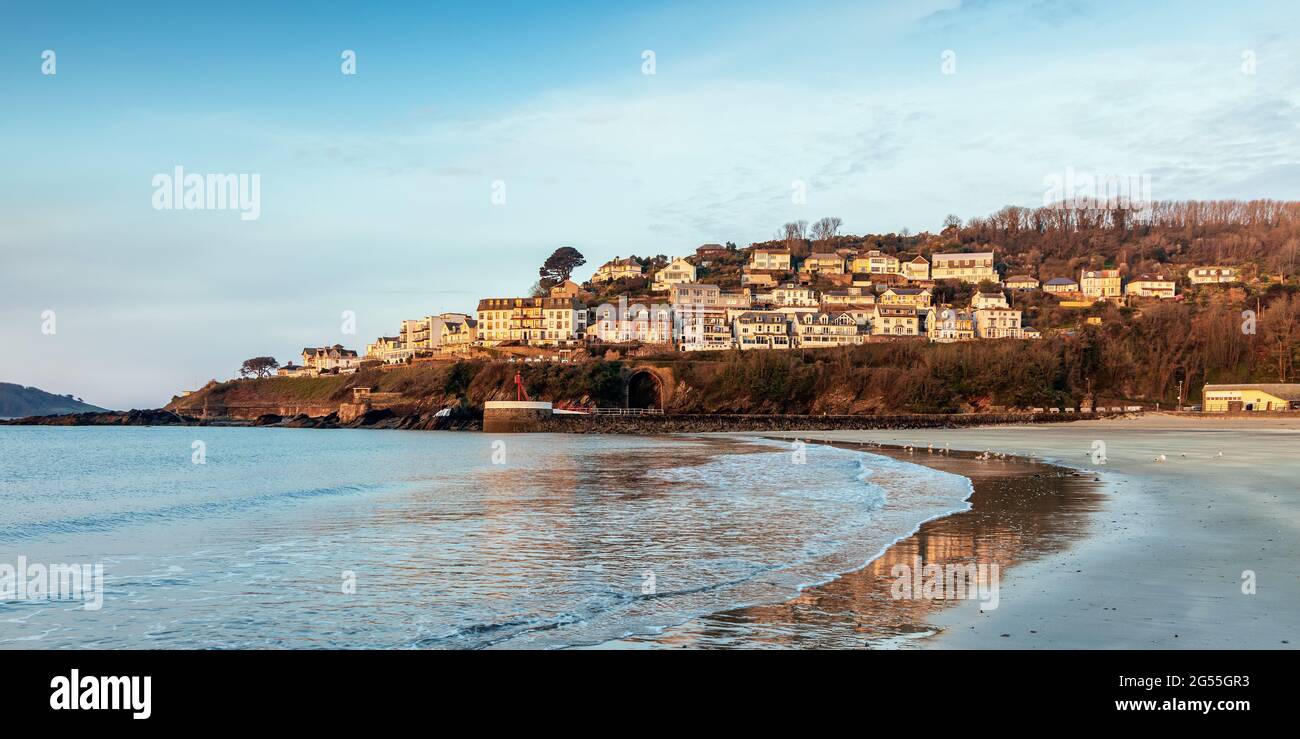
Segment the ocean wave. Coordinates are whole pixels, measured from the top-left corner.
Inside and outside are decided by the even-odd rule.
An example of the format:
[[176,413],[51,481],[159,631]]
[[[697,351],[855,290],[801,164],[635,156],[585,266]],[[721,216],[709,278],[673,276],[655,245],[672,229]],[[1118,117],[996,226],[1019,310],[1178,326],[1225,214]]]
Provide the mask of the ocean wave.
[[127,526],[163,523],[184,519],[217,516],[230,516],[267,506],[323,498],[373,493],[398,487],[390,483],[327,486],[277,492],[246,497],[189,503],[144,510],[130,510],[41,521],[31,521],[0,527],[0,541],[18,541],[36,539],[50,536],[94,532],[104,532]]

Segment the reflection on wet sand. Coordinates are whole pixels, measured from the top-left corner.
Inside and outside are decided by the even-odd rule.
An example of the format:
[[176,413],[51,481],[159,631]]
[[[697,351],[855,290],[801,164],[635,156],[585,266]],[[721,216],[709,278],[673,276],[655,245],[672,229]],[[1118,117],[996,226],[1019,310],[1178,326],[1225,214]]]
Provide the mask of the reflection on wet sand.
[[895,449],[839,442],[842,447],[869,451],[968,477],[973,481],[972,509],[925,523],[916,534],[900,540],[866,567],[819,586],[806,589],[796,599],[776,605],[741,608],[697,619],[651,639],[630,639],[664,646],[701,647],[843,648],[852,647],[924,646],[924,637],[937,631],[930,624],[933,613],[956,604],[956,600],[891,598],[891,588],[896,580],[890,573],[896,565],[914,566],[918,558],[922,565],[999,565],[1003,579],[1014,577],[1014,565],[1064,548],[1085,533],[1089,513],[1099,510],[1103,498],[1098,483],[1063,468],[1029,460],[1009,458],[978,459],[971,453]]

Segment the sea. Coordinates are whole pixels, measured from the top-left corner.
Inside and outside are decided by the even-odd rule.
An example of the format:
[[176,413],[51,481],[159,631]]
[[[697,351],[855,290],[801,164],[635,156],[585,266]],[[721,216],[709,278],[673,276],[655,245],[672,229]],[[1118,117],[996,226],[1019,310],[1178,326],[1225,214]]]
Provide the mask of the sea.
[[[734,435],[639,437],[635,436],[205,427],[34,427],[0,427],[0,649],[405,649],[568,648],[655,642],[655,635],[696,618],[747,606],[780,603],[864,565],[928,520],[969,508],[970,481],[964,477],[858,450]],[[72,593],[16,584],[59,567],[84,566],[94,575]],[[731,634],[721,647],[747,646]]]

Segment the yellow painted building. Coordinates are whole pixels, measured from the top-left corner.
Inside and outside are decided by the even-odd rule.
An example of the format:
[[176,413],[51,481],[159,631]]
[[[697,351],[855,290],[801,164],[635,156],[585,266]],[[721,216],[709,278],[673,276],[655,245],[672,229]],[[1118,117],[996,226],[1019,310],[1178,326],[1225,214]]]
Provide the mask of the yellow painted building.
[[789,251],[784,249],[755,249],[751,254],[747,267],[752,270],[790,271],[791,267],[791,255]]
[[1294,383],[1287,384],[1276,383],[1272,384],[1206,385],[1203,391],[1203,411],[1209,413],[1276,411],[1300,411],[1300,384]]
[[487,298],[480,300],[477,309],[477,340],[486,346],[494,346],[507,340],[533,345],[550,345],[577,340],[585,334],[587,321],[586,306],[574,298],[531,298]]
[[1082,272],[1079,284],[1083,295],[1098,300],[1116,298],[1120,297],[1122,293],[1122,279],[1118,270],[1089,270]]
[[639,262],[631,258],[620,259],[616,258],[600,266],[592,277],[590,282],[608,282],[626,278],[642,277],[643,269]]
[[812,253],[801,264],[800,271],[809,274],[845,274],[845,259],[837,253]]
[[901,274],[901,268],[899,259],[892,255],[885,254],[878,250],[871,250],[865,254],[856,256],[851,262],[851,272],[856,273],[887,274]]
[[697,268],[684,258],[677,258],[661,270],[655,273],[651,289],[655,291],[667,291],[674,285],[694,283],[697,277]]

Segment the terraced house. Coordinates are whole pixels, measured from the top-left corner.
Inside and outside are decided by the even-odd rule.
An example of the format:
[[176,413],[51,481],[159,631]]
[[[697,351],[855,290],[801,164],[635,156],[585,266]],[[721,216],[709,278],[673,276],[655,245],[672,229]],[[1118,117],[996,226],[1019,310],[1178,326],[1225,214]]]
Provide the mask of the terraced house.
[[716,306],[694,305],[686,305],[673,307],[674,318],[677,328],[677,346],[682,351],[707,351],[732,349],[734,345],[732,322],[728,309]]
[[476,320],[467,317],[462,321],[455,322],[449,321],[446,325],[446,329],[444,333],[442,349],[444,353],[458,354],[468,352],[472,346],[476,344],[478,337]]
[[752,308],[753,299],[748,290],[737,293],[724,293],[718,285],[692,283],[673,286],[670,290],[670,300],[677,329],[677,346],[684,351],[703,351],[728,349],[733,346],[732,327],[729,311]]
[[799,315],[792,324],[793,334],[793,347],[798,348],[824,348],[853,345],[862,343],[859,327],[852,316],[846,313],[807,312]]
[[735,317],[733,328],[737,347],[742,350],[767,349],[784,349],[792,347],[788,327],[788,320],[786,314],[774,311],[745,311]]
[[820,299],[822,307],[832,307],[865,306],[874,305],[877,301],[875,295],[865,291],[863,287],[851,287],[846,289],[825,291],[821,293]]
[[694,305],[717,306],[725,308],[751,308],[753,303],[753,296],[747,288],[738,293],[731,293],[723,292],[719,286],[705,283],[683,283],[671,286],[669,290],[669,301],[673,306],[688,305]]
[[507,341],[542,346],[558,345],[579,340],[586,332],[587,312],[585,305],[573,298],[488,298],[480,300],[477,308],[478,340],[483,346],[495,346]]
[[441,352],[449,323],[461,323],[471,317],[461,313],[445,313],[434,316],[428,316],[418,319],[409,319],[402,322],[399,337],[402,348],[407,356],[415,356],[435,354]]
[[932,307],[927,311],[925,324],[927,334],[931,342],[946,343],[971,340],[975,338],[974,327],[974,311],[958,309],[946,305]]
[[877,305],[896,306],[908,306],[920,309],[929,307],[933,296],[928,289],[917,288],[892,287],[879,294],[877,301]]
[[386,364],[395,364],[405,361],[408,354],[404,351],[400,336],[393,336],[389,337],[380,337],[374,342],[367,345],[364,358],[381,361]]
[[900,260],[892,255],[885,254],[879,250],[871,250],[866,253],[856,256],[851,263],[851,271],[856,274],[897,274],[901,273]]
[[916,308],[909,306],[899,306],[877,305],[875,317],[871,324],[871,331],[872,335],[895,336],[918,336],[920,319]]
[[816,291],[812,288],[791,283],[786,283],[774,289],[771,294],[772,300],[778,306],[790,306],[817,307],[819,303]]
[[306,374],[335,373],[344,374],[356,371],[360,364],[360,359],[355,350],[346,349],[342,345],[336,344],[331,346],[312,348],[304,348],[302,352],[302,368]]
[[649,305],[634,304],[625,308],[603,305],[596,309],[594,318],[586,332],[587,338],[605,342],[638,342],[652,344],[672,344],[676,338],[673,313],[671,306],[657,304]]

